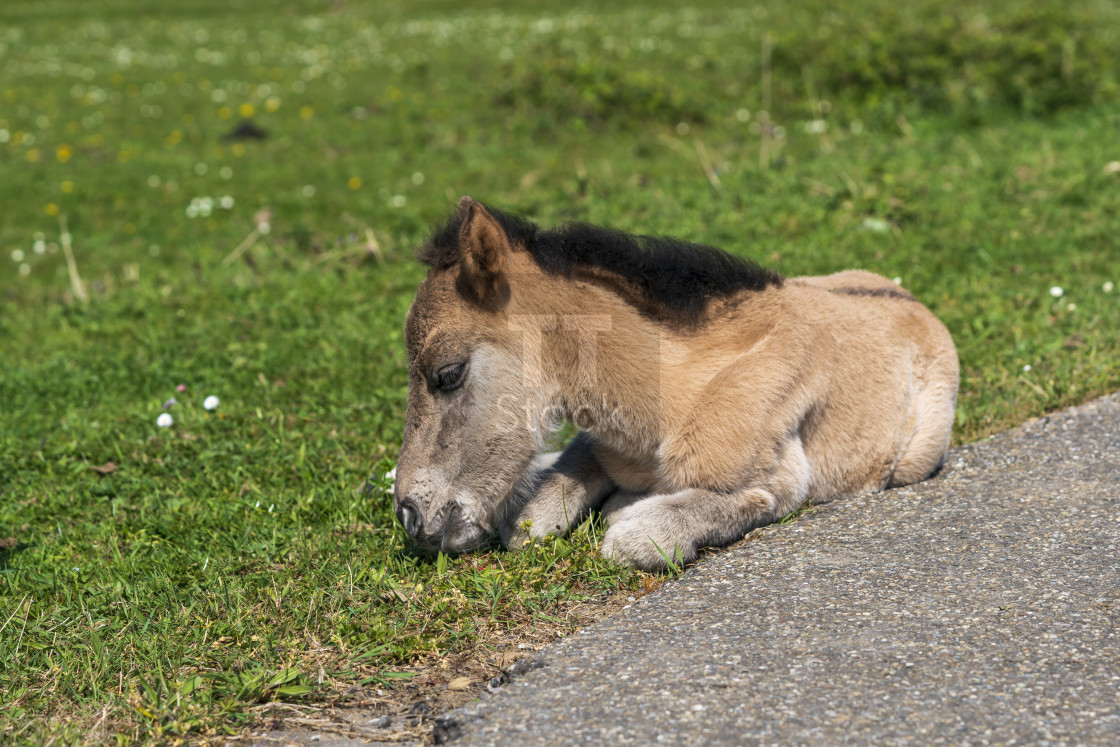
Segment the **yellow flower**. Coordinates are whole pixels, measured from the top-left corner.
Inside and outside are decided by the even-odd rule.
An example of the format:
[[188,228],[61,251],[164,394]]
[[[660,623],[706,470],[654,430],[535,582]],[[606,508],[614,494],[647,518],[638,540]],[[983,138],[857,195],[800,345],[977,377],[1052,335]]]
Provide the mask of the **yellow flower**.
[[45,206],[45,213],[50,216],[54,216],[58,215],[59,211],[59,206],[54,203],[50,203]]
[[252,117],[255,112],[255,108],[253,104],[249,103],[243,103],[239,108],[239,114],[244,118]]
[[268,98],[265,102],[265,109],[269,112],[275,112],[279,107],[281,102],[278,97],[273,96]]
[[66,144],[61,144],[56,151],[56,157],[59,162],[66,163],[72,157],[72,150],[70,146]]
[[64,193],[71,193],[74,188],[74,184],[71,180],[66,180],[61,183],[61,191]]
[[349,179],[348,183],[348,187],[352,190],[356,190],[360,189],[362,185],[362,181],[360,177],[354,176]]
[[300,108],[300,114],[301,118],[306,119],[311,119],[314,115],[314,108],[308,105],[306,105]]

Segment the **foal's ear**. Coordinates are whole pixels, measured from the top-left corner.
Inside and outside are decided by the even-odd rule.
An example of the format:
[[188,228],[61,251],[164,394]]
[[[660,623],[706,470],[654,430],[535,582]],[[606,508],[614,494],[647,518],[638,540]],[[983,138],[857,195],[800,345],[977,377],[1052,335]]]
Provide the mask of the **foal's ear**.
[[460,231],[459,243],[462,250],[460,282],[477,300],[485,305],[503,305],[503,297],[508,291],[508,284],[504,276],[507,268],[508,256],[511,250],[508,237],[500,225],[484,206],[466,195],[459,200]]

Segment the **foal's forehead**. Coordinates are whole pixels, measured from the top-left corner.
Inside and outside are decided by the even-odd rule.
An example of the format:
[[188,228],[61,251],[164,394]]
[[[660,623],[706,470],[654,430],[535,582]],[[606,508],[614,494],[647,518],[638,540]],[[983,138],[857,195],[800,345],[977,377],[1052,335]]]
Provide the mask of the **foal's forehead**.
[[409,358],[414,359],[431,346],[449,337],[457,337],[463,323],[462,305],[452,283],[445,277],[446,273],[432,273],[420,286],[406,318],[405,329],[405,339]]

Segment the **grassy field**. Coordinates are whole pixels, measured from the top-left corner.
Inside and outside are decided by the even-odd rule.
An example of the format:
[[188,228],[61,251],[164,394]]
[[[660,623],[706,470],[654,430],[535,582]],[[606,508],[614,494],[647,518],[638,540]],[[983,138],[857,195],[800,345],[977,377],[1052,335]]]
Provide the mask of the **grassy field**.
[[[944,320],[957,341],[963,369],[955,441],[973,441],[1025,419],[1120,387],[1120,247],[1120,10],[1111,2],[920,3],[903,13],[884,0],[844,4],[619,3],[578,7],[556,1],[484,4],[229,0],[166,5],[133,0],[10,0],[0,5],[0,743],[217,741],[292,709],[382,697],[392,706],[433,698],[455,676],[482,681],[526,649],[570,631],[615,602],[661,583],[598,558],[598,525],[515,556],[496,549],[451,559],[415,553],[393,519],[387,473],[399,448],[406,382],[401,324],[422,270],[409,259],[425,231],[465,193],[547,224],[575,218],[722,246],[793,275],[862,267],[900,280]],[[249,121],[261,137],[234,136]]]

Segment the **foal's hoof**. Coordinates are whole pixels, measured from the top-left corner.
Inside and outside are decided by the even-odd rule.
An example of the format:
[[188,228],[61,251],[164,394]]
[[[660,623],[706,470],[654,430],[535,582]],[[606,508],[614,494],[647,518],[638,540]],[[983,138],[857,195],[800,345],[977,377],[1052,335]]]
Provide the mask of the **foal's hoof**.
[[503,546],[508,550],[518,550],[528,546],[532,543],[533,537],[530,532],[531,527],[527,524],[521,525],[516,525],[511,522],[500,526],[499,534]]
[[666,537],[659,537],[638,522],[632,520],[617,523],[611,526],[605,534],[602,550],[602,555],[617,562],[649,572],[657,572],[667,570],[670,560],[679,567],[693,558],[695,551],[689,546],[682,547],[680,542]]

